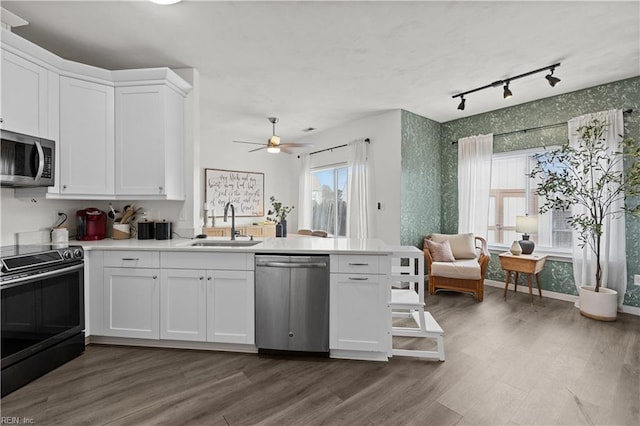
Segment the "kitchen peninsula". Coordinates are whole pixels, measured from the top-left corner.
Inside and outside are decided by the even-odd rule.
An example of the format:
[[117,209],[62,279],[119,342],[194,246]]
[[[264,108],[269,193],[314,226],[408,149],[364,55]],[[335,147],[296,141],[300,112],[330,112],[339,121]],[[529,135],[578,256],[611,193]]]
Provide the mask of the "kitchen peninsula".
[[82,243],[86,251],[86,277],[87,335],[92,343],[257,352],[255,337],[254,258],[256,254],[329,255],[329,345],[331,357],[386,361],[391,355],[391,310],[389,306],[392,249],[381,240],[373,239],[363,240],[340,238],[291,237],[287,238],[271,238],[259,241],[240,240],[236,242],[219,238],[162,240],[106,240]]

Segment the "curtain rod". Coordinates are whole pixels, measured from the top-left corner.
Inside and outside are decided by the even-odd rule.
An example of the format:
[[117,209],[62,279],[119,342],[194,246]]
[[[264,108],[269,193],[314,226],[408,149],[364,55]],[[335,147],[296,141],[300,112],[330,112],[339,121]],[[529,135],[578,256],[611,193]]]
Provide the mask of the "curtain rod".
[[[324,149],[312,152],[307,155],[312,155],[331,150],[348,146],[348,144],[344,144],[340,145]],[[370,144],[370,140],[369,138],[365,138],[364,140],[365,142]],[[300,154],[296,157],[300,158]]]
[[[519,133],[525,133],[531,131],[541,130],[549,128],[557,127],[567,125],[567,121],[558,123],[547,125],[529,128],[518,130],[500,133],[492,135],[495,137],[504,136]],[[622,112],[625,114],[629,114],[633,112],[633,109],[627,109]],[[451,144],[454,145],[458,144],[458,141],[451,141]]]

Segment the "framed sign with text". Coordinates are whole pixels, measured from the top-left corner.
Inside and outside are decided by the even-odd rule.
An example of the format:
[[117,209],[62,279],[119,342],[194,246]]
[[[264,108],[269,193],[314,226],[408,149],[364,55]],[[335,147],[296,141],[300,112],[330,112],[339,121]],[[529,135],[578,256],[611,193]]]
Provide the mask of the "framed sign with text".
[[235,209],[235,213],[236,217],[260,217],[265,215],[264,208],[264,173],[260,173],[214,169],[205,169],[205,202],[209,209],[213,211],[213,216],[221,218],[224,214],[224,207],[227,202],[231,202]]

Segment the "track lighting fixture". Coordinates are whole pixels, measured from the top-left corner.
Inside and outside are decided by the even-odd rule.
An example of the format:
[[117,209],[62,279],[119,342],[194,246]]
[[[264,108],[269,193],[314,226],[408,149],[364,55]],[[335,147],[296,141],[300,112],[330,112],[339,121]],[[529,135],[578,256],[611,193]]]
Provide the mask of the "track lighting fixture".
[[503,93],[503,97],[504,99],[508,99],[512,97],[513,95],[510,89],[509,88],[509,81],[507,81],[504,87]]
[[465,108],[465,103],[466,101],[463,95],[461,98],[461,100],[457,108],[457,109],[462,110],[466,109]]
[[545,76],[551,87],[555,87],[561,80],[553,75],[555,67],[553,67],[550,69],[550,73]]
[[487,88],[498,87],[503,87],[503,98],[506,99],[512,98],[513,94],[509,87],[511,81],[519,79],[537,73],[548,70],[551,71],[545,77],[551,87],[555,87],[561,80],[553,75],[555,69],[561,65],[559,62],[548,66],[525,73],[493,82],[484,86],[474,89],[453,95],[452,98],[460,97],[460,102],[457,108],[459,110],[464,110],[466,105],[465,95],[479,91]]

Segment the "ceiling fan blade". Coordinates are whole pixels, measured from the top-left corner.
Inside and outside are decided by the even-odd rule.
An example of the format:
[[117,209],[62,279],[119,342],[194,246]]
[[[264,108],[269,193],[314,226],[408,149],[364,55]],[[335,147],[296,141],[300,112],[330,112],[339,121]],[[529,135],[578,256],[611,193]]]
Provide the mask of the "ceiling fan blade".
[[250,144],[259,145],[264,145],[264,143],[251,142],[247,141],[239,141],[235,140],[231,142],[238,143]]
[[313,147],[314,145],[310,143],[282,143],[284,144],[280,144],[280,146],[291,147]]
[[286,143],[285,146],[281,145],[280,146],[280,152],[282,152],[290,155],[294,153],[293,152],[286,148]]
[[262,146],[262,147],[254,149],[253,149],[247,152],[254,152],[264,149],[269,148],[266,146]]

